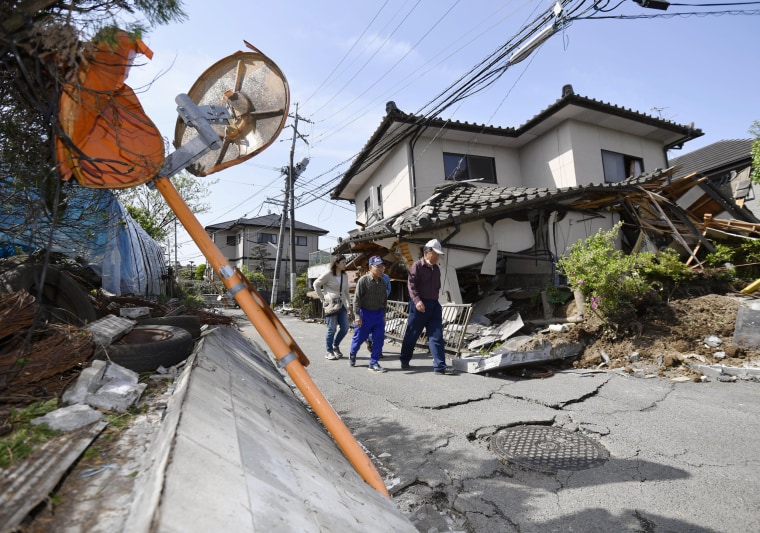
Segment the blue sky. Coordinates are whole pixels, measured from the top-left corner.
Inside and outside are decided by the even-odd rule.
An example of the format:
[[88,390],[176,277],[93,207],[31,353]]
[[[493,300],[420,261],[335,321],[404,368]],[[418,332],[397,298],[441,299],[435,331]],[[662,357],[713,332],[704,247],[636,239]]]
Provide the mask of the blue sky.
[[[555,2],[506,0],[377,0],[373,2],[349,0],[281,0],[277,2],[185,0],[187,22],[157,28],[144,39],[155,55],[131,70],[128,82],[139,94],[143,107],[165,137],[172,138],[176,119],[175,95],[187,92],[199,75],[218,60],[243,48],[245,39],[270,57],[286,75],[291,93],[291,110],[312,123],[299,122],[299,131],[310,143],[296,142],[295,162],[310,156],[310,165],[297,182],[295,219],[329,230],[329,235],[320,239],[320,249],[329,250],[355,226],[353,204],[330,201],[329,192],[381,122],[387,101],[393,100],[402,111],[415,114]],[[676,13],[701,9],[673,6],[667,11],[647,10],[630,0],[608,2],[609,12],[597,15],[668,15],[664,18],[574,20],[525,60],[509,68],[488,88],[443,110],[441,118],[515,128],[557,100],[564,84],[572,84],[577,94],[701,129],[706,135],[671,154],[671,158],[722,139],[747,138],[752,121],[760,120],[757,90],[760,85],[756,53],[760,16],[671,16]],[[267,150],[243,163],[210,176],[220,181],[211,187],[212,212],[197,216],[202,225],[280,212],[284,181],[279,170],[288,163],[293,130],[288,126]],[[179,261],[203,262],[202,255],[188,237],[180,234]],[[759,4],[734,8],[760,11]],[[578,0],[571,5],[591,6],[594,2]]]

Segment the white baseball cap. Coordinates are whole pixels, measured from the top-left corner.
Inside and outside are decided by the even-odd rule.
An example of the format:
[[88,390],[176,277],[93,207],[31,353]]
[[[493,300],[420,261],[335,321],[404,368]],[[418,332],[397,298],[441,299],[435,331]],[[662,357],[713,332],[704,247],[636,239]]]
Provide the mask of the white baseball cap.
[[436,239],[432,239],[425,244],[425,248],[428,248],[440,255],[444,255],[445,253],[442,249],[442,247],[440,241]]

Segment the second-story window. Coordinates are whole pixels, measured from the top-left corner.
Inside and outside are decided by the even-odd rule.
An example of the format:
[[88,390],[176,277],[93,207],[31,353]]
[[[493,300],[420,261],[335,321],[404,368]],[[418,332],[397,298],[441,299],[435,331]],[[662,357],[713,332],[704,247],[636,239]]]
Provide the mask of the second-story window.
[[306,246],[307,244],[307,237],[305,236],[297,236],[296,234],[295,239],[295,244],[298,246]]
[[604,150],[601,151],[605,183],[614,183],[622,181],[630,177],[638,176],[644,172],[643,160],[640,158],[620,153]]
[[277,244],[277,235],[268,233],[261,233],[261,232],[257,234],[257,243],[268,243]]
[[229,246],[236,246],[237,244],[237,235],[227,235],[226,238],[226,245]]
[[494,158],[490,157],[477,156],[443,152],[445,179],[455,181],[474,180],[478,180],[484,183],[497,183]]

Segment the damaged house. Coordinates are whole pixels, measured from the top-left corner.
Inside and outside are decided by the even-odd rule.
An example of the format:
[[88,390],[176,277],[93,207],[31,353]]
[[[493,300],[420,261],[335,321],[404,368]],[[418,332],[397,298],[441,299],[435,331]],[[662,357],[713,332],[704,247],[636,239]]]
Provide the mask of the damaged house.
[[374,253],[382,254],[402,280],[403,266],[418,258],[423,243],[437,237],[448,252],[440,263],[443,270],[443,294],[448,303],[474,302],[491,288],[540,287],[559,282],[554,263],[575,242],[601,230],[608,230],[622,218],[631,223],[623,233],[621,246],[629,248],[676,245],[687,256],[703,240],[697,220],[661,192],[673,179],[666,152],[702,135],[700,130],[576,94],[568,84],[557,101],[517,128],[495,127],[406,114],[389,101],[386,116],[334,190],[331,197],[355,203],[358,227],[338,248],[340,252],[357,254],[356,263]]
[[682,186],[694,181],[699,185],[679,196],[677,201],[678,205],[700,219],[712,219],[714,225],[716,220],[734,220],[752,223],[760,222],[760,201],[756,196],[751,178],[752,166],[752,139],[733,139],[719,141],[672,159],[670,164],[675,167],[674,181],[682,180],[677,186]]

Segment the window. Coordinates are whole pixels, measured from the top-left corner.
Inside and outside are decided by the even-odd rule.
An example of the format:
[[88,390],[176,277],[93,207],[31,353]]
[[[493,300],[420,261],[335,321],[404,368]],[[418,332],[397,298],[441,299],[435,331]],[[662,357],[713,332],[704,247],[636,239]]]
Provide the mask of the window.
[[236,246],[237,244],[237,236],[235,235],[227,235],[226,238],[226,245],[229,246]]
[[277,244],[277,235],[268,233],[257,233],[257,243],[268,243]]
[[630,177],[634,177],[643,173],[643,159],[606,150],[602,150],[602,155],[603,169],[605,182],[610,183],[614,183],[622,181]]
[[443,153],[445,180],[461,181],[466,180],[479,180],[486,183],[496,183],[495,162],[494,158],[490,157],[476,156],[463,154]]
[[295,236],[295,244],[298,246],[307,246],[307,237],[305,236]]
[[370,186],[369,195],[364,202],[364,208],[366,217],[368,222],[372,219],[379,220],[383,218],[381,185]]

